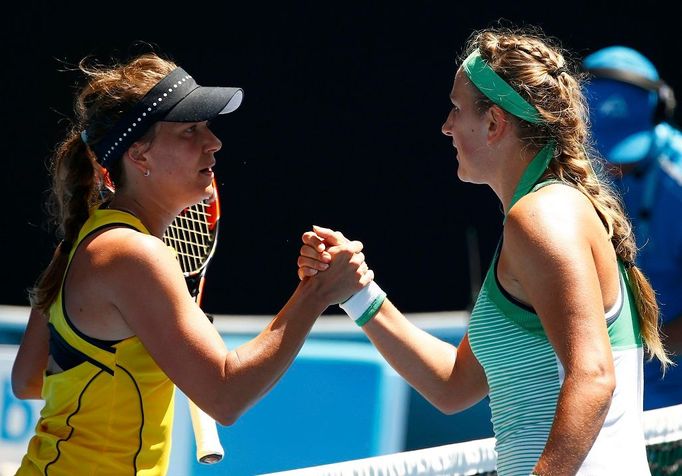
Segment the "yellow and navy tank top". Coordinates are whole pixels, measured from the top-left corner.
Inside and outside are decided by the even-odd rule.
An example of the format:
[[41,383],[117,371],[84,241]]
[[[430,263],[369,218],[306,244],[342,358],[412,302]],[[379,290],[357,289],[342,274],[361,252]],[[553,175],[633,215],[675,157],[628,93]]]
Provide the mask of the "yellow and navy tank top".
[[[66,311],[63,279],[60,293],[50,309],[49,323],[50,335],[50,354],[64,372],[44,376],[42,394],[45,404],[27,451],[17,475],[80,475],[109,475],[113,476],[134,475],[153,476],[166,474],[170,455],[174,400],[174,385],[154,361],[138,338],[134,336],[118,341],[103,341],[86,336],[72,324]],[[116,210],[99,209],[94,211],[83,227],[69,257],[69,267],[77,246],[86,238],[106,227],[124,226],[149,234],[143,224],[131,214]]]
[[[545,333],[539,317],[532,308],[518,301],[500,285],[496,271],[501,246],[500,242],[471,315],[468,331],[469,341],[474,354],[483,367],[488,381],[491,413],[498,457],[497,470],[500,476],[527,475],[531,473],[545,446],[553,421],[560,390],[564,379],[564,369]],[[643,375],[643,346],[639,328],[638,313],[627,275],[623,266],[619,264],[620,291],[617,302],[605,317],[616,373],[616,386],[609,411],[598,437],[578,472],[579,475],[649,475],[642,425]]]

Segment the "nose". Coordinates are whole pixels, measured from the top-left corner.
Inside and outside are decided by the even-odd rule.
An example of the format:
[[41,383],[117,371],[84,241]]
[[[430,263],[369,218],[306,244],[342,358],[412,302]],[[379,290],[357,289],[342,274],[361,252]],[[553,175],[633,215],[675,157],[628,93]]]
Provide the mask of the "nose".
[[218,152],[222,147],[222,142],[211,130],[207,128],[207,133],[208,131],[205,149],[207,152],[214,153]]
[[448,115],[445,122],[443,124],[441,128],[441,132],[445,135],[448,136],[452,136],[452,123],[451,125],[452,110]]

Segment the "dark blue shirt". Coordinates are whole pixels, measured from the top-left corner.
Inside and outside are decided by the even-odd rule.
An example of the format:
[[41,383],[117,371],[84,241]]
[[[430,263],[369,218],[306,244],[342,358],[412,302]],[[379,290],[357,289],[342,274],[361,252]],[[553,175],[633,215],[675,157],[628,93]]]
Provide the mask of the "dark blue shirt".
[[[622,193],[627,213],[631,219],[637,239],[637,245],[640,249],[637,259],[637,265],[649,279],[656,293],[660,308],[660,319],[665,323],[682,317],[682,133],[667,124],[659,124],[655,130],[656,141],[649,156],[641,162],[634,172],[626,174],[621,180],[615,180],[614,184]],[[679,355],[675,360],[678,365],[668,368],[663,379],[660,369],[660,364],[657,359],[645,364],[644,410],[682,403],[682,359]]]

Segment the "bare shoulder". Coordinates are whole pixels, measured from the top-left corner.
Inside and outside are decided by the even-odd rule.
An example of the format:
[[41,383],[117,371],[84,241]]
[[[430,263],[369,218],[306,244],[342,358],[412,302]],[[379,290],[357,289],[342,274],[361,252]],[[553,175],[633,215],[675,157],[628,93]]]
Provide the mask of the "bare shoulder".
[[114,227],[104,231],[93,240],[90,246],[113,259],[122,259],[146,261],[159,257],[173,256],[164,242],[155,236],[149,235],[127,227]]
[[137,283],[141,280],[147,280],[154,276],[160,277],[169,273],[181,273],[177,260],[164,242],[158,238],[126,227],[115,227],[104,231],[98,235],[88,244],[89,254],[96,263],[100,269],[106,269],[110,279],[120,282],[124,285]]
[[588,246],[594,234],[605,233],[600,220],[590,200],[580,191],[572,187],[561,184],[551,184],[521,198],[508,214],[504,231],[505,245],[510,245],[518,251],[535,249],[550,252],[578,247]]

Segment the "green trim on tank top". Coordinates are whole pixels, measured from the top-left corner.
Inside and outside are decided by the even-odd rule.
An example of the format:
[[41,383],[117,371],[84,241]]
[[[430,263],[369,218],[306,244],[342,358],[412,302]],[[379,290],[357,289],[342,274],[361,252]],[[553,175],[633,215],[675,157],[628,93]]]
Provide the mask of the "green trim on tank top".
[[[641,347],[642,341],[636,305],[627,273],[620,259],[618,263],[619,271],[619,277],[625,281],[625,294],[621,297],[624,301],[618,316],[607,327],[610,342],[613,350],[622,350]],[[508,298],[499,287],[494,273],[499,247],[485,279],[484,286],[489,299],[510,322],[529,333],[536,336],[546,338],[546,334],[538,315],[522,307]]]
[[[624,301],[617,318],[608,325],[607,329],[611,345],[614,350],[621,350],[643,346],[638,317],[638,313],[629,277],[622,262],[618,260],[619,279],[625,280],[625,294],[621,297]],[[540,318],[536,313],[529,310],[510,300],[500,288],[497,281],[496,268],[501,250],[501,241],[494,255],[483,285],[490,299],[511,322],[533,335],[540,337],[546,337]],[[562,184],[576,188],[574,185],[555,178],[550,178],[534,185],[527,193],[532,193],[546,186],[554,184]]]
[[[501,238],[494,255],[483,285],[490,299],[509,320],[528,332],[537,336],[545,336],[544,328],[537,314],[508,299],[498,285],[496,273],[496,268],[501,250],[502,241]],[[551,178],[534,184],[526,183],[524,188],[528,189],[525,193],[512,202],[512,207],[517,203],[519,199],[529,193],[532,193],[548,185],[556,183],[566,183],[555,178]],[[539,169],[535,173],[536,177],[539,171]]]
[[524,196],[530,192],[532,188],[536,185],[546,172],[555,151],[556,143],[554,140],[550,140],[533,158],[524,171],[517,184],[509,205],[509,208],[503,219],[503,225],[509,212],[518,201]]
[[609,339],[613,350],[624,350],[632,348],[638,348],[643,346],[639,320],[639,315],[629,276],[623,262],[619,259],[618,261],[619,273],[621,277],[625,282],[626,293],[623,297],[624,300],[623,305],[618,317],[608,328]]

